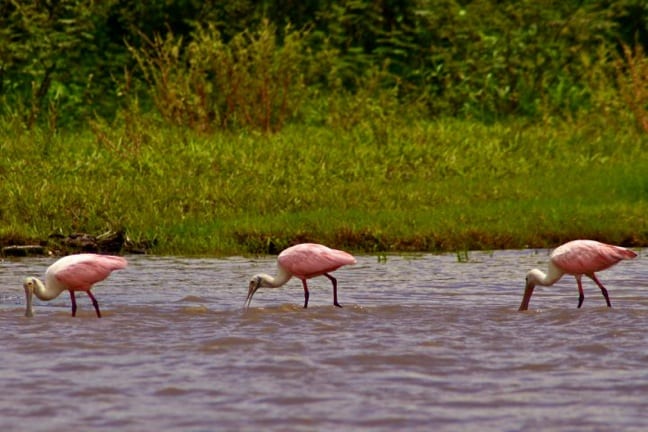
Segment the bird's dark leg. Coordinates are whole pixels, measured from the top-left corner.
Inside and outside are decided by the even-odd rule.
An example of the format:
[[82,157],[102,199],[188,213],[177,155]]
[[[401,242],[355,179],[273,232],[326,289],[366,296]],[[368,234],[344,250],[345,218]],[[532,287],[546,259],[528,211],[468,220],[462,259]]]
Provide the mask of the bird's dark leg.
[[323,275],[330,279],[333,285],[333,289],[334,305],[341,308],[342,306],[338,303],[337,292],[337,283],[336,279],[332,276],[326,273]]
[[598,285],[606,301],[608,307],[611,307],[611,303],[609,297],[607,289],[605,288],[595,275],[594,273],[586,275],[589,277]]
[[579,293],[579,297],[578,308],[581,308],[582,305],[584,300],[584,294],[582,286],[581,277],[583,276],[579,275],[576,275],[575,277],[577,281]]
[[98,302],[89,289],[88,291],[86,291],[87,294],[90,298],[94,307],[98,318],[101,318],[101,313],[99,307]]
[[304,308],[307,308],[309,297],[309,293],[307,285],[306,279],[302,279],[303,289],[304,287],[304,293],[305,299]]
[[75,300],[75,295],[74,291],[70,290],[71,305],[72,313],[72,317],[75,317],[77,309],[76,298]]

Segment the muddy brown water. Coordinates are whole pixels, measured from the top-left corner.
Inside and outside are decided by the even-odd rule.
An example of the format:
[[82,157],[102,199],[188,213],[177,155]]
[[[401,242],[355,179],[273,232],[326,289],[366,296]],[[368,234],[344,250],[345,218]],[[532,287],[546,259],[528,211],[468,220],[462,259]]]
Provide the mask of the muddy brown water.
[[27,275],[41,276],[53,258],[30,258],[0,261],[0,319],[2,347],[0,353],[0,431],[330,431],[529,431],[648,431],[648,274],[645,263],[647,251],[599,275],[610,291],[613,308],[608,310],[598,288],[587,279],[583,309],[577,311],[577,289],[573,277],[566,276],[552,288],[537,287],[528,312],[518,313],[526,270],[547,265],[548,250],[518,251],[470,252],[468,262],[458,262],[457,255],[388,256],[385,263],[372,256],[359,256],[357,265],[338,270],[340,309],[333,307],[331,289],[327,278],[312,279],[310,305],[305,311],[300,281],[292,279],[284,288],[258,291],[248,312],[242,310],[250,275],[274,270],[274,258],[191,259],[129,256],[130,266],[94,288],[105,318],[97,319],[86,295],[78,294],[79,316],[71,319],[67,294],[47,303],[36,301],[34,318],[24,318],[24,296],[20,281]]

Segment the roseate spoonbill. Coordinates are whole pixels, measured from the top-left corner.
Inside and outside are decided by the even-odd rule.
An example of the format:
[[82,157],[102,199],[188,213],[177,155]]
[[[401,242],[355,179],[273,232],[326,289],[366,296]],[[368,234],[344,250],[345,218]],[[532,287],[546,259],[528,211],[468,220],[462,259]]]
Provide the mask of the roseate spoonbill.
[[35,277],[26,277],[23,284],[26,297],[26,309],[25,316],[29,317],[33,316],[32,299],[33,295],[44,301],[52,300],[57,297],[65,290],[69,291],[71,299],[72,316],[75,316],[77,308],[75,296],[75,291],[85,291],[90,298],[96,311],[97,317],[101,317],[99,306],[97,301],[90,290],[94,284],[107,278],[112,271],[125,268],[127,264],[126,259],[116,256],[86,253],[66,256],[58,260],[47,269],[45,276],[45,283]]
[[246,307],[249,307],[253,296],[258,289],[262,287],[277,288],[285,284],[292,276],[301,279],[305,297],[304,308],[308,307],[309,293],[306,280],[318,276],[326,276],[333,284],[333,304],[338,307],[343,307],[338,303],[337,294],[337,280],[329,274],[340,267],[346,265],[355,264],[356,260],[353,256],[346,252],[329,248],[320,244],[304,243],[287,248],[280,253],[277,259],[278,274],[274,277],[266,274],[256,274],[250,281]]
[[561,245],[551,253],[547,275],[538,269],[534,269],[528,272],[526,278],[526,286],[522,302],[519,311],[527,310],[535,285],[549,286],[554,284],[565,274],[575,275],[579,292],[578,309],[582,306],[584,295],[581,281],[582,275],[588,276],[599,286],[608,306],[611,307],[607,290],[597,278],[595,272],[604,270],[616,264],[622,260],[636,258],[636,253],[628,249],[591,240],[574,240]]

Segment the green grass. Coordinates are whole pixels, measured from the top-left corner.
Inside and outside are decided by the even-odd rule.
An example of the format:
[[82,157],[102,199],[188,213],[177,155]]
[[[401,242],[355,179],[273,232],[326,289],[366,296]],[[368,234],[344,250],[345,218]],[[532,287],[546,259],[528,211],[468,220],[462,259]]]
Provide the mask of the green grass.
[[292,126],[274,135],[247,132],[204,135],[151,122],[128,127],[117,124],[75,133],[52,135],[42,131],[0,135],[2,189],[0,199],[0,240],[3,244],[43,240],[54,231],[99,233],[109,229],[125,229],[133,240],[157,240],[153,253],[223,255],[274,252],[296,241],[315,241],[363,252],[459,250],[556,246],[561,241],[585,237],[632,245],[648,245],[648,140],[633,127],[585,121],[537,124],[521,121],[486,125],[476,122],[446,119],[430,121],[368,120],[348,129],[319,126]]

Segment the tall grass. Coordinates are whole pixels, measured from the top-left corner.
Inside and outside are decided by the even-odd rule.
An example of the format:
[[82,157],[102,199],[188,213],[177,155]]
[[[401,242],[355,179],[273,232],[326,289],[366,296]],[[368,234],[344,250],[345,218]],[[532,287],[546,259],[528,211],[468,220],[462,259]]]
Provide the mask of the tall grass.
[[118,121],[75,134],[47,134],[38,130],[0,137],[2,188],[0,203],[0,241],[41,240],[53,232],[101,232],[108,229],[124,229],[134,240],[156,240],[155,253],[224,254],[274,252],[296,241],[318,241],[361,251],[447,250],[547,246],[576,237],[588,237],[632,245],[648,244],[648,160],[645,137],[635,128],[620,124],[610,127],[604,119],[588,118],[550,125],[516,121],[491,125],[454,119],[404,121],[398,117],[386,119],[380,130],[370,121],[340,130],[325,126],[291,126],[271,135],[251,131],[225,132],[208,135],[148,118],[135,135],[130,122]]
[[129,47],[130,52],[136,61],[148,85],[148,90],[158,111],[167,122],[206,132],[233,127],[250,127],[268,132],[278,130],[296,111],[303,96],[305,87],[303,71],[306,67],[303,63],[309,60],[304,34],[288,27],[284,31],[284,38],[280,45],[274,27],[265,19],[257,31],[242,31],[226,44],[215,26],[211,24],[197,27],[190,42],[186,44],[182,38],[169,33],[164,37],[159,34],[150,39],[143,35],[148,45],[142,48]]
[[648,58],[646,58],[644,51],[640,45],[636,45],[632,48],[623,44],[624,59],[617,59],[617,67],[618,85],[622,96],[636,120],[638,125],[643,131],[648,133]]

